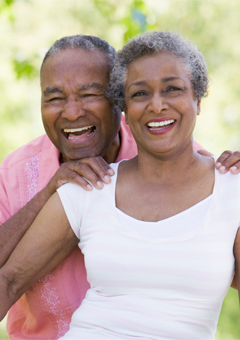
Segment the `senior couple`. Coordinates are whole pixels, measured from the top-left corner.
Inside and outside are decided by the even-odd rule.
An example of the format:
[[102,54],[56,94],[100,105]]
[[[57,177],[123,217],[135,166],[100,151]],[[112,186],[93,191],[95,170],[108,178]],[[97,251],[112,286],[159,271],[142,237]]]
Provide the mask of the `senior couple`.
[[[191,140],[196,117],[200,112],[201,99],[207,92],[208,80],[205,62],[200,52],[178,35],[167,32],[153,32],[134,38],[120,51],[114,65],[115,51],[108,43],[96,37],[78,35],[60,39],[50,49],[44,58],[41,70],[42,116],[46,134],[15,151],[2,162],[0,168],[0,230],[1,258],[0,285],[1,317],[9,310],[7,331],[12,339],[98,339],[213,339],[221,304],[234,276],[234,269],[238,276],[238,240],[236,236],[239,224],[239,185],[238,165],[239,154],[226,152],[220,158],[224,166],[219,168],[224,174],[230,167],[232,173],[222,175],[214,169],[214,159],[195,153],[202,147]],[[123,160],[120,164],[107,165]],[[236,260],[234,264],[233,247]],[[69,326],[73,314],[70,331]]]

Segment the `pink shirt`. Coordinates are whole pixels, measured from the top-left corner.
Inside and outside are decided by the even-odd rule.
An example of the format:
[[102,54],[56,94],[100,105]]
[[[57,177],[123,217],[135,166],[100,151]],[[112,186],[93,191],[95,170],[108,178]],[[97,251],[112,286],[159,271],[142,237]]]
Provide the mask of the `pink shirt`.
[[[57,339],[64,334],[69,328],[72,314],[79,306],[84,298],[89,285],[86,279],[86,274],[83,255],[77,247],[60,265],[30,288],[10,310],[8,315],[7,330],[11,340],[23,340],[27,339],[32,340],[46,340]],[[59,166],[59,152],[51,142],[47,136],[43,135],[10,154],[0,165],[0,225],[6,221],[32,199],[36,193],[40,191],[44,188],[55,173]],[[136,156],[137,152],[137,147],[129,128],[125,123],[124,117],[122,117],[121,128],[120,132],[121,138],[121,148],[118,156],[116,162]],[[200,145],[194,142],[194,149],[203,149]]]

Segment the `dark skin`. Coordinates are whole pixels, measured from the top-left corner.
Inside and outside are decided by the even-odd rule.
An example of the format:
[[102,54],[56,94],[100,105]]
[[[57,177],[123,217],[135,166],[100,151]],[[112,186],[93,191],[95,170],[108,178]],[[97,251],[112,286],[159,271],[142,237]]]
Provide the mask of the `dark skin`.
[[[117,197],[116,203],[118,208],[132,217],[145,221],[158,221],[176,215],[209,196],[212,192],[214,181],[214,164],[212,159],[201,156],[192,150],[191,138],[185,139],[186,129],[191,131],[191,126],[194,126],[194,117],[192,117],[192,106],[199,107],[191,91],[190,80],[187,79],[188,90],[186,97],[182,95],[187,110],[182,111],[181,102],[174,104],[170,95],[168,101],[172,108],[169,115],[175,119],[179,132],[167,138],[156,140],[151,136],[149,144],[149,133],[145,139],[144,145],[141,139],[138,140],[139,156],[131,160],[121,163],[116,191]],[[1,272],[2,276],[0,278],[3,285],[7,286],[6,276],[9,269],[14,268],[10,277],[11,287],[7,291],[10,295],[10,304],[6,298],[7,294],[1,293],[1,301],[6,301],[7,308],[36,280],[60,262],[76,245],[78,241],[70,227],[58,196],[54,194],[50,199],[34,222],[32,227],[19,245],[17,251],[13,253],[8,263]],[[131,119],[128,118],[129,123],[136,127],[136,137],[144,135],[139,133],[139,128],[145,131],[145,122],[151,118],[138,117],[139,110],[134,114],[135,103],[131,110]],[[31,248],[36,249],[46,249],[41,256],[36,252],[32,252]],[[155,93],[159,93],[158,82],[151,85]],[[234,250],[237,257],[239,245],[236,240]],[[239,270],[237,263],[236,272],[236,281],[239,282],[238,275]],[[47,237],[44,231],[48,223],[49,231]],[[131,200],[131,206],[126,200],[126,196]],[[152,117],[154,112],[153,107],[150,112]],[[22,270],[25,274],[18,277]],[[29,253],[33,254],[32,258],[28,257]],[[16,286],[15,276],[19,282]],[[131,107],[131,102],[128,102],[128,107]],[[163,209],[158,209],[160,204]],[[51,216],[55,216],[52,221]]]
[[[110,183],[111,177],[114,173],[108,163],[115,162],[120,148],[119,125],[116,127],[114,122],[105,130],[104,135],[108,134],[108,129],[115,129],[115,132],[106,139],[111,141],[92,154],[90,149],[88,155],[76,152],[73,157],[70,149],[69,154],[59,147],[60,153],[60,160],[63,164],[59,168],[46,187],[42,190],[24,207],[0,227],[0,246],[1,250],[0,259],[0,267],[6,262],[12,252],[32,223],[44,205],[62,184],[69,182],[76,183],[86,190],[92,190],[92,187],[83,177],[90,181],[95,188],[101,189],[104,184]],[[69,84],[72,74],[76,75],[78,70],[80,80],[84,79],[84,83],[79,85],[94,83],[91,74],[88,70],[93,65],[91,63],[98,61],[97,69],[93,71],[94,81],[105,87],[108,81],[108,66],[106,56],[94,54],[94,61],[91,56],[84,54],[79,59],[79,52],[81,55],[82,50],[73,50],[71,57],[72,67],[68,67],[63,73],[64,57],[56,59],[51,57],[48,63],[46,63],[42,69],[41,79],[42,89],[42,114],[44,118],[46,127],[48,124],[48,112],[44,107],[51,108],[49,104],[44,105],[44,100],[50,100],[44,97],[44,92],[48,86],[60,86],[62,92],[52,93],[51,102],[55,103],[55,98],[62,97],[64,102],[73,95],[75,94],[75,84]],[[216,166],[222,174],[228,171],[235,173],[240,173],[240,152],[225,151],[217,160]],[[75,102],[65,108],[65,116],[67,113],[67,121],[72,122],[84,120],[91,123],[92,112],[91,107],[86,109],[77,116],[73,118],[75,112]],[[100,107],[96,106],[101,114],[101,104],[104,105],[104,113],[109,112],[110,117],[113,115],[110,103],[105,99],[101,97],[98,103]],[[97,90],[91,88],[86,90],[82,85],[83,90],[77,95],[81,98],[87,98],[91,95],[97,96],[102,94],[97,92],[91,92]],[[49,68],[55,67],[55,73],[53,72],[49,82],[49,78],[44,88],[45,74],[49,75]],[[203,150],[198,152],[209,157],[209,152]],[[61,63],[61,72],[57,69],[58,63]],[[67,66],[70,57],[66,54]],[[104,69],[107,76],[102,76]],[[85,69],[87,73],[80,73]],[[78,62],[84,63],[78,66]],[[76,53],[77,59],[73,58]],[[221,169],[220,164],[225,167]],[[101,72],[98,75],[98,68]],[[79,107],[77,108],[83,110],[84,108]],[[60,80],[57,75],[61,75]],[[86,61],[90,61],[85,65]]]

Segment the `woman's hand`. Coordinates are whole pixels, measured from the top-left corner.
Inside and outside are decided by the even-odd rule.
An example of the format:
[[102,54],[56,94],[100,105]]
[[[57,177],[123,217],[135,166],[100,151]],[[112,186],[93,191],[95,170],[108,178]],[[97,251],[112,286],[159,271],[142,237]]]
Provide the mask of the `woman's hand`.
[[[224,174],[228,172],[229,170],[232,174],[236,174],[240,173],[240,153],[239,151],[235,151],[235,152],[227,150],[228,151],[225,151],[220,155],[216,161],[215,165],[216,169],[218,169],[220,173]],[[198,150],[198,153],[205,156],[212,156],[212,153],[209,152],[205,150]]]
[[239,228],[235,239],[234,246],[234,250],[233,248],[235,260],[235,276],[232,285],[232,287],[238,289],[239,299],[239,304],[240,302],[240,228]]

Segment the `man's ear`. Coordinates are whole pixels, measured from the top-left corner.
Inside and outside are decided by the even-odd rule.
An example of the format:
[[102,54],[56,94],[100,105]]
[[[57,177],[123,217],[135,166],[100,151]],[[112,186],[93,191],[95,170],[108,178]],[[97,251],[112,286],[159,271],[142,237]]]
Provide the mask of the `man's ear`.
[[197,99],[197,115],[200,115],[201,109],[201,99]]

